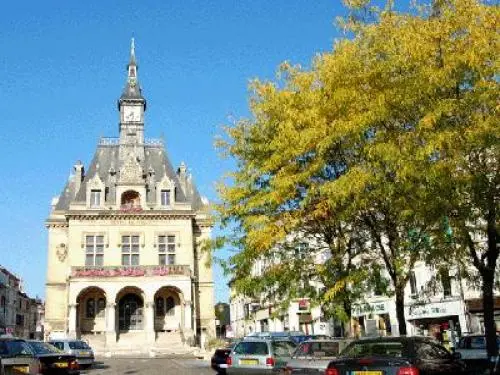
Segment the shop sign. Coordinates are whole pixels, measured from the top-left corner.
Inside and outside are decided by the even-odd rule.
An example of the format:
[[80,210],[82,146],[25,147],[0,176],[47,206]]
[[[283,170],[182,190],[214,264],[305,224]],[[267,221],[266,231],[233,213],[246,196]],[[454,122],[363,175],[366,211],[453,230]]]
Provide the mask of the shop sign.
[[410,306],[409,311],[409,316],[414,317],[418,317],[430,315],[445,315],[447,314],[447,310],[445,306],[441,306],[423,305],[418,306],[413,305],[415,306]]
[[368,303],[360,305],[354,305],[353,308],[353,315],[357,316],[369,314],[371,313],[376,314],[383,314],[388,312],[387,304],[385,302],[382,302],[378,303],[372,303],[368,304]]
[[302,299],[298,301],[298,310],[301,311],[308,311],[309,309],[309,301],[305,299]]

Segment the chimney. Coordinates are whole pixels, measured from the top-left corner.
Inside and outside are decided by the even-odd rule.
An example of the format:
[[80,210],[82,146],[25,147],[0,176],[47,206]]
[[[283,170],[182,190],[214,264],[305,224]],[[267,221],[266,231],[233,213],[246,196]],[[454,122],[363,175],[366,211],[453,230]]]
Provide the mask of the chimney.
[[84,167],[79,159],[76,164],[74,166],[74,189],[75,195],[77,194],[80,189],[81,185],[82,180],[83,182],[84,176]]

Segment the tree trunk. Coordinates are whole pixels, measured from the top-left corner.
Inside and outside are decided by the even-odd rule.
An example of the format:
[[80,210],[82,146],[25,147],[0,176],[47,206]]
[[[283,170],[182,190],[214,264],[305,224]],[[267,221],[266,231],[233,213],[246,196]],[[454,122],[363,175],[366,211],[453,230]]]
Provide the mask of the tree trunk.
[[494,270],[486,269],[481,272],[482,280],[483,307],[484,315],[484,324],[488,357],[490,358],[498,355],[496,339],[496,327],[494,317],[494,294],[493,290],[494,282]]
[[395,288],[396,304],[396,316],[398,321],[399,331],[399,335],[405,335],[407,334],[405,317],[404,306],[404,286],[402,287],[396,284]]
[[344,336],[349,338],[354,336],[352,328],[352,317],[351,315],[352,311],[351,304],[349,300],[345,299],[343,302],[343,305],[344,311],[348,317],[348,319],[344,324]]

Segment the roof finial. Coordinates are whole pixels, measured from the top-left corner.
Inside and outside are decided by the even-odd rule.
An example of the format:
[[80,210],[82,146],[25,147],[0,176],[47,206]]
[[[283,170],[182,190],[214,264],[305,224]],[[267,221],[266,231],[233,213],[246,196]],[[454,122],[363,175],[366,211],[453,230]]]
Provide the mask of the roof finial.
[[136,64],[135,51],[135,40],[132,36],[131,40],[131,44],[130,59],[130,65],[134,64],[134,65]]

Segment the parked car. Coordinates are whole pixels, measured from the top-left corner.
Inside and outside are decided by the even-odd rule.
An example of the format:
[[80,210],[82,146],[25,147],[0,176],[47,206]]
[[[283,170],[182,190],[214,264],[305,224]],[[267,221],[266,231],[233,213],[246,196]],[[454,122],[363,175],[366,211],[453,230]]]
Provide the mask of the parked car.
[[40,372],[40,361],[35,357],[33,352],[25,340],[9,337],[2,337],[0,340],[0,349],[1,367],[0,374],[29,374],[38,375]]
[[324,375],[370,374],[375,375],[454,375],[467,373],[464,362],[460,360],[460,353],[452,354],[442,346],[430,340],[420,337],[386,337],[380,338],[358,340],[348,345],[341,353],[340,357],[330,362]]
[[296,347],[295,343],[287,339],[255,339],[247,338],[236,345],[231,352],[226,361],[227,367],[226,374],[243,374],[252,373],[265,374],[272,373],[283,370],[287,361],[289,360]]
[[211,368],[216,371],[217,371],[218,374],[224,374],[226,373],[227,363],[226,365],[227,358],[230,354],[232,349],[230,348],[220,348],[216,349],[212,357],[211,358]]
[[313,374],[318,375],[323,375],[325,372],[327,367],[331,360],[336,358],[339,354],[352,340],[340,339],[335,340],[307,340],[299,345],[288,362],[285,369],[285,374],[290,375],[294,374],[309,375]]
[[54,346],[58,349],[62,351],[71,355],[75,356],[80,367],[90,367],[94,362],[95,357],[92,348],[85,342],[80,340],[66,339],[62,339],[60,340],[56,340],[48,342]]
[[74,355],[66,354],[50,344],[42,341],[29,340],[28,343],[34,353],[35,357],[39,359],[41,367],[41,373],[45,375],[59,374],[63,375],[74,375],[79,374],[79,365]]
[[[490,364],[488,360],[486,348],[486,339],[484,335],[469,335],[461,338],[455,350],[455,352],[459,353],[470,371],[480,371],[484,369],[487,369]],[[500,336],[497,336],[497,349],[500,349]],[[498,371],[500,374],[500,369]]]

